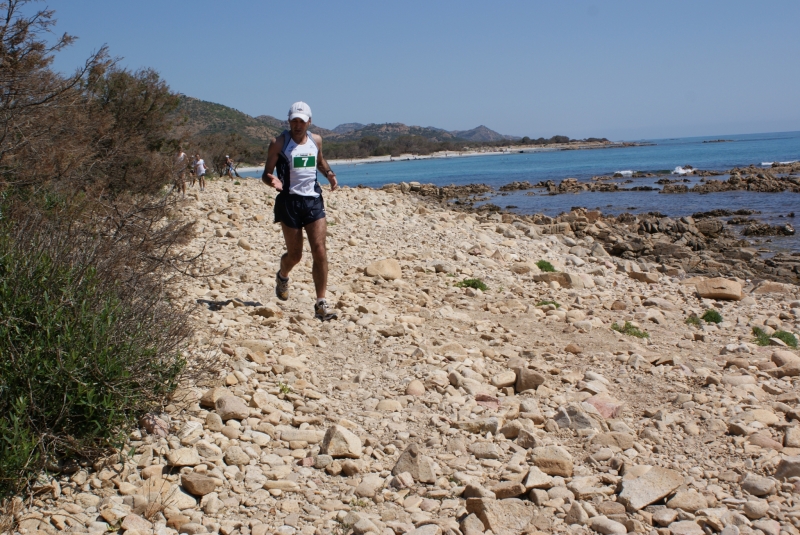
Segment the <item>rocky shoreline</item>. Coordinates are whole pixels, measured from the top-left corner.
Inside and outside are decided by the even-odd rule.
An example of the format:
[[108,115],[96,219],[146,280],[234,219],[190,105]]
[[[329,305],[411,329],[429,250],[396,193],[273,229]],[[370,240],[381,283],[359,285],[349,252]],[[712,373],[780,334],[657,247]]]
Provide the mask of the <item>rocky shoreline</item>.
[[[172,298],[177,306],[192,307],[197,329],[186,359],[216,357],[221,372],[202,384],[185,383],[162,413],[149,415],[121,448],[103,462],[70,467],[41,477],[33,498],[16,501],[15,534],[76,533],[268,535],[357,534],[470,535],[530,533],[688,535],[800,535],[800,355],[776,335],[800,330],[800,298],[796,257],[756,269],[757,253],[726,239],[724,225],[715,219],[625,215],[615,218],[578,208],[557,218],[474,211],[441,200],[451,193],[397,185],[380,190],[346,188],[327,194],[332,300],[341,318],[323,324],[312,318],[313,287],[307,258],[292,274],[290,301],[277,303],[272,290],[283,238],[271,220],[273,192],[253,180],[239,185],[211,181],[203,195],[191,189],[179,216],[196,223],[196,237],[187,247],[221,275],[184,279]],[[754,326],[766,335],[769,346],[755,344]],[[701,320],[709,309],[720,314],[719,322]],[[540,272],[541,259],[559,271]],[[472,197],[487,192],[474,186]]]
[[[454,209],[477,213],[498,212],[504,222],[514,222],[518,232],[535,236],[561,234],[572,240],[588,237],[602,245],[608,254],[626,259],[638,259],[658,265],[662,271],[681,274],[712,275],[718,274],[746,279],[768,279],[800,285],[800,253],[780,253],[765,259],[747,240],[738,238],[720,218],[735,212],[720,211],[696,214],[692,217],[673,218],[654,213],[636,215],[627,213],[616,216],[604,216],[601,211],[578,208],[556,217],[549,217],[541,214],[523,215],[504,213],[495,205],[487,204],[475,210],[474,204],[492,190],[486,185],[478,185],[438,187],[432,185],[409,184],[388,184],[383,191],[413,193],[441,205],[452,205]],[[791,224],[770,226],[749,218],[741,220],[730,220],[729,224],[746,224],[742,234],[748,236],[794,235],[795,230]],[[738,215],[752,216],[753,211],[740,211]],[[518,188],[520,183],[509,185]],[[455,198],[454,204],[448,201]]]

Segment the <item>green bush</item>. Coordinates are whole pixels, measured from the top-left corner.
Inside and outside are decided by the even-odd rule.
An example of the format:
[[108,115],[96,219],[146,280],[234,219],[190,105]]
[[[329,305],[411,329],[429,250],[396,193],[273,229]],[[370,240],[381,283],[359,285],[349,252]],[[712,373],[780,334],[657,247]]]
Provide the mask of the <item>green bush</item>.
[[141,414],[158,406],[174,388],[185,363],[176,349],[187,333],[160,310],[158,303],[147,303],[121,288],[104,282],[94,268],[71,264],[49,252],[33,247],[21,248],[5,231],[0,240],[0,399],[0,498],[20,491],[37,471],[71,457],[91,455],[112,445],[118,445]]
[[693,314],[686,318],[685,323],[688,325],[692,325],[697,327],[701,326],[701,321],[693,312]]
[[709,323],[713,323],[717,324],[722,322],[723,318],[719,312],[712,309],[708,309],[702,314],[701,319]]
[[557,271],[551,263],[545,260],[541,260],[536,263],[536,264],[539,269],[543,272],[555,272]]
[[620,327],[616,322],[612,324],[611,329],[621,333],[639,338],[649,338],[649,333],[641,330],[631,324],[630,322],[626,321],[624,326]]
[[464,288],[468,287],[475,289],[479,289],[484,292],[488,290],[488,286],[481,280],[476,278],[470,279],[465,279],[455,284],[457,287]]
[[543,300],[536,303],[535,306],[539,307],[540,306],[553,305],[557,308],[560,308],[560,304],[554,301],[547,300]]
[[767,346],[771,344],[770,338],[775,338],[780,340],[787,344],[787,346],[794,348],[798,347],[798,341],[795,335],[790,332],[781,330],[769,335],[761,329],[757,327],[753,327],[753,334],[755,337],[755,344],[762,346]]

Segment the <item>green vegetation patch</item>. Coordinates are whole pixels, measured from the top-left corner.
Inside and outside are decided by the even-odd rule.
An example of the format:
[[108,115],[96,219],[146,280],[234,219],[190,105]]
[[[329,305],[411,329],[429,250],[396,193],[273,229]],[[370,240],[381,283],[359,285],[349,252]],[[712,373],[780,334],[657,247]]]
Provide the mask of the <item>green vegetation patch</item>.
[[551,263],[545,260],[541,260],[536,263],[536,264],[539,269],[543,272],[557,272],[557,271]]
[[0,498],[19,492],[38,471],[69,458],[88,456],[121,443],[142,414],[157,408],[174,388],[185,362],[177,350],[162,351],[164,338],[169,338],[173,326],[152,311],[146,303],[132,301],[101,281],[94,269],[65,264],[36,249],[21,249],[8,237],[0,238],[0,363],[0,491]]
[[560,308],[560,304],[554,301],[547,300],[543,300],[536,303],[535,306],[539,307],[540,306],[552,305],[556,307],[556,308]]
[[709,323],[713,323],[718,324],[722,322],[723,318],[721,314],[717,311],[713,309],[708,309],[702,314],[701,319]]
[[638,328],[632,325],[630,322],[626,321],[623,327],[619,326],[616,322],[612,324],[611,329],[621,333],[627,335],[633,336],[639,338],[649,338],[649,333]]
[[488,290],[488,286],[481,280],[476,278],[472,278],[470,279],[465,279],[457,283],[456,282],[456,286],[462,288],[469,288],[478,289],[484,292]]
[[693,313],[693,314],[687,317],[685,321],[686,325],[692,325],[698,327],[702,325],[701,319]]
[[753,327],[753,334],[755,337],[755,344],[762,346],[767,346],[771,344],[770,338],[775,338],[784,342],[788,346],[794,348],[798,348],[798,342],[797,338],[793,333],[781,330],[769,335],[764,331],[757,327]]

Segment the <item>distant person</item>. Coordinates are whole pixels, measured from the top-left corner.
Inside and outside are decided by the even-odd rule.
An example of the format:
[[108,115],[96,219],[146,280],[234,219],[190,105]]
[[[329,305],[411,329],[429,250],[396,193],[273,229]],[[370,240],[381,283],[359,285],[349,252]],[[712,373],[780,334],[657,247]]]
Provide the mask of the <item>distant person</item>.
[[229,155],[225,155],[225,170],[224,174],[232,180],[234,173],[237,178],[241,178],[236,170],[235,166],[235,162],[231,159]]
[[[286,245],[287,252],[281,256],[279,269],[276,275],[276,297],[285,301],[289,296],[289,274],[302,258],[304,228],[307,235],[313,261],[312,272],[316,294],[315,317],[323,321],[335,319],[338,315],[326,302],[328,267],[326,240],[327,223],[322,190],[317,180],[317,170],[325,175],[333,192],[338,188],[338,182],[335,174],[323,157],[321,136],[308,132],[312,114],[309,106],[303,102],[296,102],[290,108],[288,116],[290,127],[270,143],[262,181],[278,191],[274,206],[275,222],[280,222]],[[277,176],[272,174],[277,165]]]
[[204,160],[200,158],[200,154],[195,154],[195,171],[198,181],[200,191],[204,191],[205,185],[205,176],[207,169]]
[[188,157],[180,146],[176,155],[174,165],[173,171],[175,175],[175,188],[180,190],[185,197],[186,188],[185,175]]

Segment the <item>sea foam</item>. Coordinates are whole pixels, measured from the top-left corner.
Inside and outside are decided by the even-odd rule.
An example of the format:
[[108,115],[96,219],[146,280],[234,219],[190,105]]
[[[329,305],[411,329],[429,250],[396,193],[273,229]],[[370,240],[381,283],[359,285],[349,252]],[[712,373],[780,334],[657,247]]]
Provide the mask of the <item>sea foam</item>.
[[679,166],[673,170],[672,174],[677,175],[681,175],[692,174],[694,171],[694,169],[684,169],[683,167]]

